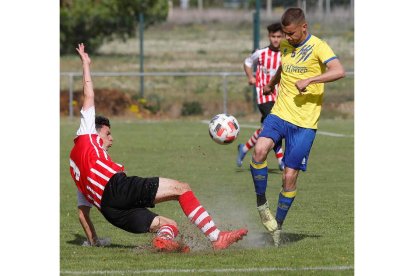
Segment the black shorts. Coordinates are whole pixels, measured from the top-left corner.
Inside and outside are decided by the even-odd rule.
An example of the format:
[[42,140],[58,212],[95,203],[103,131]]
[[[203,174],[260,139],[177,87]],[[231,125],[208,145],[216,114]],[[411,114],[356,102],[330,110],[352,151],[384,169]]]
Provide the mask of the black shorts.
[[128,177],[125,173],[117,173],[111,177],[104,190],[101,201],[101,212],[108,221],[115,226],[132,233],[147,233],[153,220],[158,215],[148,210],[147,208],[153,208],[156,194],[158,190],[159,182],[159,177],[143,178],[135,176]]
[[271,111],[275,102],[273,101],[269,102],[268,102],[261,104],[258,105],[259,111],[260,111],[262,116],[261,118],[261,122],[262,124],[264,120],[268,114],[270,114]]

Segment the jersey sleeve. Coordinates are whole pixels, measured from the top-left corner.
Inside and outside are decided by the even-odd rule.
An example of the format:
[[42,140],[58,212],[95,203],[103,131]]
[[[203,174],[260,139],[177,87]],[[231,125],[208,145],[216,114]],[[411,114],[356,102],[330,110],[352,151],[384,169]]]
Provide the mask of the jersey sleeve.
[[325,64],[332,60],[337,58],[334,52],[333,51],[325,41],[323,41],[318,45],[317,50],[317,54],[320,61]]
[[79,135],[90,134],[97,134],[95,126],[95,108],[96,107],[92,106],[86,110],[81,109],[83,110],[80,111],[81,115],[81,121],[79,129],[78,129],[76,134],[79,136]]
[[77,191],[77,198],[78,206],[86,206],[91,207],[93,206],[85,197],[78,189]]
[[255,52],[245,59],[244,64],[248,67],[252,68],[254,64],[255,63],[256,63],[259,57],[259,53],[260,53],[257,49]]

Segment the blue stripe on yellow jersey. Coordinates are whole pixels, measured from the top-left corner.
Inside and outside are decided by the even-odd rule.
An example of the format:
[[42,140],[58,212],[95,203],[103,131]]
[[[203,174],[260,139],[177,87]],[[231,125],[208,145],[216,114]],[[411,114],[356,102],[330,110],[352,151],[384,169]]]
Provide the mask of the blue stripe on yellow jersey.
[[271,112],[284,120],[301,127],[316,129],[320,116],[324,90],[324,83],[310,84],[306,89],[307,91],[301,95],[295,85],[296,81],[320,75],[325,72],[327,63],[333,59],[337,58],[332,50],[326,42],[314,36],[309,34],[305,41],[295,46],[290,45],[286,40],[282,40],[280,48],[282,56],[281,58],[282,68],[281,78],[278,98]]

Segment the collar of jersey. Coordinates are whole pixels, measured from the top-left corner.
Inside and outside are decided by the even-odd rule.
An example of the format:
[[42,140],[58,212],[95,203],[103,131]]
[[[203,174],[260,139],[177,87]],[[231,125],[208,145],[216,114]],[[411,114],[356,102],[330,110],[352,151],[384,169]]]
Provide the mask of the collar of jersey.
[[278,50],[275,50],[270,47],[270,46],[271,45],[267,46],[269,50],[270,50],[274,52],[279,52],[280,50],[280,46]]
[[310,39],[311,35],[310,33],[309,33],[306,39],[302,42],[296,45],[294,45],[295,48],[299,47],[303,45]]

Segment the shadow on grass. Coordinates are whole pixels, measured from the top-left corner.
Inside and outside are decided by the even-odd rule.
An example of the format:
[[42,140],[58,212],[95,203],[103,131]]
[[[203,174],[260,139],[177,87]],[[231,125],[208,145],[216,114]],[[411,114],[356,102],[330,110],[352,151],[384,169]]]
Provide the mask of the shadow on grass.
[[289,233],[284,233],[282,229],[281,240],[282,238],[282,245],[285,244],[296,242],[297,242],[304,239],[310,238],[315,239],[315,238],[318,239],[322,236],[320,235],[311,235],[307,234]]
[[278,168],[276,169],[268,169],[268,173],[281,174],[282,174],[282,170],[281,172]]
[[[268,169],[268,173],[271,174],[282,174],[282,171],[281,171],[277,168],[273,169]],[[240,173],[246,172],[250,173],[250,168],[236,168],[235,172]]]
[[[274,243],[272,238],[270,234],[266,232],[262,232],[254,235],[247,236],[246,241],[247,239],[247,244],[251,247],[266,247],[268,246],[273,247]],[[315,238],[317,239],[321,237],[321,235],[315,235],[303,234],[295,233],[283,232],[283,230],[282,229],[281,240],[281,244],[282,246],[297,242],[301,240],[310,238],[314,239]]]
[[[83,246],[82,245],[86,239],[84,236],[78,234],[74,234],[74,236],[75,236],[73,240],[66,241],[66,243],[79,246]],[[137,247],[132,245],[127,245],[115,244],[111,243],[110,245],[104,247],[111,248],[129,248],[134,249]]]

